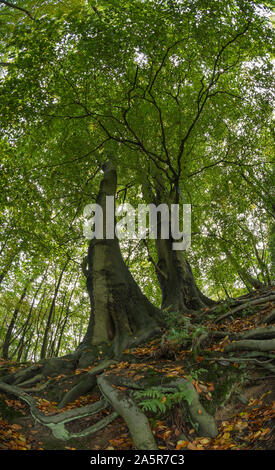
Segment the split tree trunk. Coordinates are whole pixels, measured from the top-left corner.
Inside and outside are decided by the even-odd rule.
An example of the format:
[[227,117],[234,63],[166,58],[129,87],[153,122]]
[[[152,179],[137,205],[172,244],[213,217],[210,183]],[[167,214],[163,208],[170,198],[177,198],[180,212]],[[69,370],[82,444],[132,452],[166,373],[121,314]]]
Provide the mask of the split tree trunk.
[[91,239],[88,250],[87,288],[91,303],[91,314],[87,332],[79,349],[90,348],[94,346],[105,345],[110,349],[112,355],[118,356],[127,347],[138,344],[141,340],[145,340],[158,330],[161,323],[161,311],[151,304],[142,292],[129,271],[122,257],[118,240],[116,236],[111,239],[106,239],[106,196],[116,196],[116,171],[112,164],[108,163],[105,167],[103,178],[96,203],[102,207],[104,224],[103,239]]
[[[169,239],[161,239],[160,213],[158,214],[157,225],[157,236],[155,242],[158,261],[155,265],[156,271],[162,294],[162,308],[181,313],[193,312],[207,306],[215,304],[215,302],[205,296],[197,286],[190,265],[187,260],[184,250],[173,250],[173,243],[181,240],[174,240],[172,236],[171,224],[169,228]],[[176,186],[168,193],[165,189],[165,185],[159,181],[155,181],[155,188],[146,184],[143,185],[143,195],[148,202],[153,202],[157,206],[163,204],[167,204],[171,215],[171,204],[175,204],[179,203],[179,193]]]
[[183,251],[172,249],[173,239],[156,239],[156,245],[158,257],[157,269],[156,270],[162,293],[162,308],[168,309],[171,311],[183,313],[195,311],[215,303],[215,302],[205,296],[199,289],[196,284],[190,265],[187,260]]

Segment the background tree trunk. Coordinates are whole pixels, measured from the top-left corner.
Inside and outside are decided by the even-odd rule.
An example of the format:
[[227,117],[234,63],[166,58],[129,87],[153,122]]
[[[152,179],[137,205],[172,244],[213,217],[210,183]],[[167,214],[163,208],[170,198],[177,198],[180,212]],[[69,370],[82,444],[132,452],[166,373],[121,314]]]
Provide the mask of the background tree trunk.
[[46,357],[48,344],[48,338],[54,310],[55,306],[55,304],[62,278],[66,268],[69,262],[69,259],[67,259],[60,273],[55,289],[49,312],[46,326],[44,334],[42,346],[41,351],[40,358],[43,359]]
[[229,250],[226,244],[223,240],[219,239],[219,243],[221,248],[224,252],[227,257],[228,260],[236,270],[238,273],[241,279],[243,280],[244,284],[252,287],[256,289],[260,289],[264,286],[260,281],[252,276],[246,269],[241,266],[240,265],[236,259]]
[[4,359],[8,359],[9,353],[9,349],[12,337],[13,330],[20,310],[20,307],[26,295],[29,284],[27,284],[24,288],[18,303],[15,309],[11,320],[6,334],[4,343],[3,348],[3,357]]
[[32,322],[31,319],[35,301],[38,294],[40,290],[44,283],[47,273],[47,268],[46,271],[43,277],[41,282],[37,288],[35,292],[26,321],[24,325],[23,329],[19,343],[18,348],[17,361],[20,362],[25,344],[25,337],[27,332],[31,326]]

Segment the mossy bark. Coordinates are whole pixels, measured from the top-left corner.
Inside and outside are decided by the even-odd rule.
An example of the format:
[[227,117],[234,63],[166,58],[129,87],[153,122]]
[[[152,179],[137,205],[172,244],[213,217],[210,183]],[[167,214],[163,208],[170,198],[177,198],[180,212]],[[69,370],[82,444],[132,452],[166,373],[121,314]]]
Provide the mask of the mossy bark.
[[102,240],[94,238],[90,242],[88,252],[87,287],[91,303],[91,313],[88,328],[84,339],[79,348],[83,349],[103,344],[109,344],[115,356],[119,355],[126,347],[136,342],[139,337],[148,336],[158,330],[161,323],[161,311],[151,304],[141,291],[124,262],[117,237],[107,239],[106,223],[107,205],[106,207],[107,196],[116,196],[116,171],[112,164],[108,163],[105,168],[97,200],[97,204],[102,207],[104,224]]
[[162,293],[162,308],[168,308],[172,311],[177,311],[183,313],[195,311],[215,303],[201,292],[197,286],[189,263],[186,258],[184,251],[177,250],[173,250],[172,246],[173,240],[171,239],[156,239],[156,245],[158,257],[157,273]]
[[162,216],[158,209],[155,245],[157,256],[157,263],[154,263],[162,294],[162,309],[169,309],[170,311],[184,313],[193,312],[208,306],[215,304],[215,302],[202,293],[196,284],[191,267],[186,257],[185,251],[173,249],[173,244],[182,241],[173,239],[172,220],[172,204],[180,204],[179,196],[180,192],[177,184],[174,184],[170,191],[167,191],[161,179],[157,178],[150,186],[147,182],[143,184],[143,195],[148,204],[153,203],[159,208],[163,205],[168,206],[169,218],[167,222],[169,225],[166,235],[166,239],[161,236]]
[[110,403],[120,416],[121,415],[125,421],[128,427],[133,440],[137,449],[144,450],[156,450],[158,449],[147,418],[144,413],[140,410],[132,398],[125,393],[112,387],[112,382],[108,380],[105,374],[101,374],[97,380],[98,385],[103,395]]

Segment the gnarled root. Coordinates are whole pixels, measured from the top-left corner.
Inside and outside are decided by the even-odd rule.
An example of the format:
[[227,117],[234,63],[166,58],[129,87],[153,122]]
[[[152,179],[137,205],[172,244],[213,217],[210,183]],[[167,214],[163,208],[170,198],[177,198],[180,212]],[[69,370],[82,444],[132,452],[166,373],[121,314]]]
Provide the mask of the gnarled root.
[[142,450],[154,450],[158,449],[147,418],[137,406],[133,400],[123,392],[114,388],[105,374],[101,374],[97,380],[98,385],[103,395],[117,412],[123,417],[128,427],[136,448]]
[[275,339],[260,340],[252,339],[245,339],[239,341],[233,342],[227,345],[224,349],[225,352],[240,351],[271,351],[275,350]]
[[200,436],[205,436],[213,438],[217,436],[218,432],[216,424],[214,419],[204,408],[201,404],[199,400],[199,396],[195,388],[192,383],[182,378],[178,378],[168,386],[174,385],[178,387],[180,386],[184,388],[189,395],[189,397],[186,401],[189,414],[191,422],[197,431]]
[[[101,374],[97,380],[98,385],[104,397],[109,401],[112,406],[125,420],[129,428],[133,440],[137,449],[155,449],[155,443],[148,421],[146,417],[137,406],[133,399],[125,392],[112,386],[114,383],[119,384],[121,379],[116,376],[112,376],[105,374]],[[164,393],[173,391],[178,388],[186,390],[186,404],[191,423],[196,429],[199,435],[203,436],[212,437],[217,436],[218,432],[213,416],[209,415],[200,402],[198,393],[192,383],[184,379],[179,378],[170,382],[169,384],[151,388],[163,389]],[[129,388],[140,389],[146,389],[144,380],[140,383],[131,383],[131,381],[122,377],[121,384]]]
[[268,324],[273,323],[275,322],[275,309],[273,309],[270,313],[265,319],[264,321]]
[[66,393],[60,402],[58,406],[59,409],[63,408],[67,404],[74,401],[79,396],[84,394],[88,392],[93,388],[96,383],[96,375],[100,373],[105,369],[106,369],[111,365],[117,362],[116,360],[107,360],[102,362],[86,373],[84,377],[70,390]]
[[62,357],[58,358],[52,358],[46,359],[38,363],[25,368],[3,377],[2,377],[1,381],[11,385],[26,385],[34,383],[40,381],[40,380],[49,376],[56,376],[62,373],[65,374],[71,373],[75,368],[76,362],[76,357],[72,355],[71,357],[67,356]]
[[239,334],[235,336],[235,339],[242,339],[240,340],[249,339],[271,339],[275,338],[275,327],[271,326],[268,326],[264,327],[254,328],[243,333]]
[[45,416],[37,409],[35,399],[18,387],[9,385],[3,382],[0,382],[0,390],[16,396],[26,402],[29,406],[31,414],[35,420],[46,427],[50,428],[55,438],[64,440],[68,440],[72,438],[77,438],[86,436],[99,430],[114,420],[119,415],[115,412],[112,413],[99,421],[94,425],[85,429],[78,433],[71,433],[65,428],[65,424],[78,419],[97,413],[106,407],[107,403],[104,399],[90,405],[75,409],[51,416]]
[[242,303],[235,308],[231,309],[224,314],[219,316],[215,321],[215,323],[217,323],[223,320],[229,316],[233,315],[238,312],[245,309],[252,307],[256,305],[264,304],[270,302],[274,302],[275,300],[275,295],[271,295],[266,297],[262,297],[257,299]]

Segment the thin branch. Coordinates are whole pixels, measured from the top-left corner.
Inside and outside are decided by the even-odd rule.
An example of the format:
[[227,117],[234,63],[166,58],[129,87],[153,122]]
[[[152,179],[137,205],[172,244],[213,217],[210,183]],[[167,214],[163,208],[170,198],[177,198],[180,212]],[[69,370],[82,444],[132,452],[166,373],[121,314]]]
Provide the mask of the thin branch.
[[149,90],[148,88],[149,94],[151,92],[158,75],[161,71],[164,65],[165,61],[168,56],[169,52],[176,46],[185,40],[187,39],[185,38],[184,38],[175,42],[175,43],[168,47],[157,70],[156,71],[151,83],[150,85],[149,83]]
[[[210,91],[213,87],[218,81],[223,72],[217,70],[221,60],[224,51],[241,36],[245,34],[250,26],[250,21],[243,30],[237,34],[223,46],[221,48],[216,57],[213,68],[212,75],[209,85],[205,88],[203,81],[204,77],[202,77],[201,82],[201,87],[198,93],[197,100],[197,113],[187,131],[185,135],[182,139],[180,144],[177,161],[178,161],[178,170],[180,174],[181,162],[181,158],[184,150],[185,144],[189,137],[203,110],[205,105],[207,101],[210,96]],[[237,61],[232,65],[228,66],[225,70],[226,71],[236,65]]]
[[35,21],[35,19],[29,11],[24,8],[4,0],[0,0],[0,3],[5,5],[13,9],[15,9],[25,13],[28,17],[34,21]]
[[33,170],[36,170],[48,168],[53,168],[77,162],[81,160],[82,160],[98,150],[108,141],[111,139],[107,138],[97,146],[85,154],[79,157],[69,160],[65,160],[59,163],[47,165],[45,165],[33,168]]

